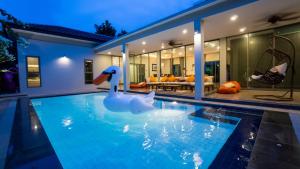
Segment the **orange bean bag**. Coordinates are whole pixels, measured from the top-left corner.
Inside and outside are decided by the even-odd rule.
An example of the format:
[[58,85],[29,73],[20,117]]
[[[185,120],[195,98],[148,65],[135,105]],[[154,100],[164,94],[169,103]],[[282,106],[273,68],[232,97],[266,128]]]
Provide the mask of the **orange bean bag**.
[[146,87],[146,82],[140,82],[142,83],[134,84],[130,84],[130,88],[142,88]]
[[230,81],[228,82],[227,82],[221,85],[218,90],[217,92],[221,94],[234,94],[239,92],[241,88],[239,83],[236,81]]

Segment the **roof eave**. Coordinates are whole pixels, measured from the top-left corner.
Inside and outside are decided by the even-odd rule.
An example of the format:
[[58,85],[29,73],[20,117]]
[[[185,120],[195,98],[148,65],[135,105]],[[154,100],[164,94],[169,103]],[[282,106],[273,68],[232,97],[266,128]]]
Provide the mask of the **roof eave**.
[[[180,19],[190,15],[190,16],[194,14],[195,13],[201,13],[201,11],[204,11],[201,15],[197,16],[200,17],[205,17],[213,15],[217,13],[220,13],[225,11],[231,9],[247,4],[257,1],[258,0],[209,0],[192,7],[160,20],[143,27],[136,30],[130,33],[119,38],[108,41],[95,47],[94,50],[97,52],[106,50],[110,48],[112,48],[127,42],[129,38],[130,39],[135,39],[131,37],[133,37],[138,34],[148,31],[152,29],[157,29],[162,26],[169,23],[173,22],[177,22],[175,21]],[[214,8],[214,11],[207,12],[206,10],[210,8]],[[188,18],[185,22],[187,23],[193,20],[191,19],[193,18]],[[166,27],[165,29],[161,29],[160,31],[163,31],[167,29]],[[181,22],[180,22],[180,24],[185,24]],[[219,8],[219,10],[215,9]]]

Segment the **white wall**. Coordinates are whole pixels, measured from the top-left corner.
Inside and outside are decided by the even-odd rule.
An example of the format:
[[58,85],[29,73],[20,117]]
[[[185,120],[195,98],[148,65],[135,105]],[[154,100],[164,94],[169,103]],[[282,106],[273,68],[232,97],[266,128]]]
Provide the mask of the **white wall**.
[[[21,93],[25,93],[32,96],[43,95],[62,94],[78,92],[96,91],[96,87],[92,84],[86,85],[84,81],[84,59],[94,59],[94,53],[92,47],[85,47],[76,45],[66,44],[55,42],[49,42],[29,39],[30,46],[25,49],[18,46],[18,52],[20,83],[20,87]],[[41,83],[41,87],[35,88],[27,88],[26,69],[26,56],[40,56]],[[66,56],[69,60],[69,62],[63,63],[59,60],[62,56]]]
[[[96,55],[94,59],[94,78],[95,78],[101,74],[102,72],[103,71],[108,67],[112,65],[112,57],[107,55]],[[110,87],[108,82],[104,82],[103,84],[102,84],[98,86],[104,88],[108,88]]]

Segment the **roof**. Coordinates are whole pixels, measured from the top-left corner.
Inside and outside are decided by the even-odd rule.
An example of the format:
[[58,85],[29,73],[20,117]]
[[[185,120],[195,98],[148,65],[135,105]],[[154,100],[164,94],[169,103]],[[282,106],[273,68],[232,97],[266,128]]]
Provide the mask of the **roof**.
[[197,17],[209,16],[218,13],[250,3],[254,2],[259,0],[204,0],[198,2],[193,6],[184,10],[171,15],[149,24],[120,37],[112,39],[105,43],[99,45],[95,47],[96,52],[97,51],[105,50],[127,42],[132,41],[145,36],[148,36],[155,33],[172,28],[173,27],[189,22],[193,21],[194,18]]
[[102,43],[113,39],[114,37],[86,32],[74,29],[58,26],[51,25],[33,24],[26,24],[26,26],[24,27],[19,26],[15,25],[12,25],[13,28],[18,29],[30,31],[35,32],[48,34],[60,36],[77,39],[91,41],[99,43]]

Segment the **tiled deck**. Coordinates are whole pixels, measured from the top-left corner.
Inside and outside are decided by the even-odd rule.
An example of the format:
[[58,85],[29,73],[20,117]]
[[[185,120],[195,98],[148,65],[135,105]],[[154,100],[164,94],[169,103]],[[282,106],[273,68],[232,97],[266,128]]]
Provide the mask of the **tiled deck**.
[[299,139],[300,133],[299,129],[294,127],[300,125],[300,119],[299,115],[293,114],[283,113],[269,112],[265,112],[261,121],[258,133],[256,140],[247,169],[299,169],[300,163],[300,144]]
[[14,117],[16,109],[16,100],[0,100],[0,169],[4,168],[6,157],[7,152],[12,130]]
[[278,102],[270,101],[256,99],[255,100],[254,95],[281,95],[285,92],[283,91],[275,91],[257,90],[241,90],[241,92],[236,94],[222,94],[214,93],[207,96],[205,97],[210,98],[220,99],[231,100],[237,100],[252,101],[263,102],[277,104],[285,104],[300,105],[300,92],[298,91],[294,92],[294,101],[282,101]]
[[[255,100],[254,95],[271,95],[269,94],[276,95],[281,95],[285,93],[285,91],[271,90],[265,90],[263,89],[259,90],[249,89],[244,89],[239,92],[240,93],[234,94],[220,94],[216,93],[216,90],[209,91],[205,91],[205,97],[208,98],[212,98],[230,100],[235,100],[252,101],[265,102],[274,103],[274,102],[275,101],[269,101],[256,99]],[[170,95],[179,96],[190,97],[194,97],[194,93],[190,90],[177,90],[176,92],[172,91],[164,91],[160,89],[158,90],[154,90],[157,94],[162,95]],[[294,91],[294,101],[287,101],[275,102],[281,104],[287,104],[300,105],[300,91]],[[131,91],[136,92],[143,92],[147,93],[153,91],[150,89],[145,88],[141,88],[139,89],[131,89]]]

